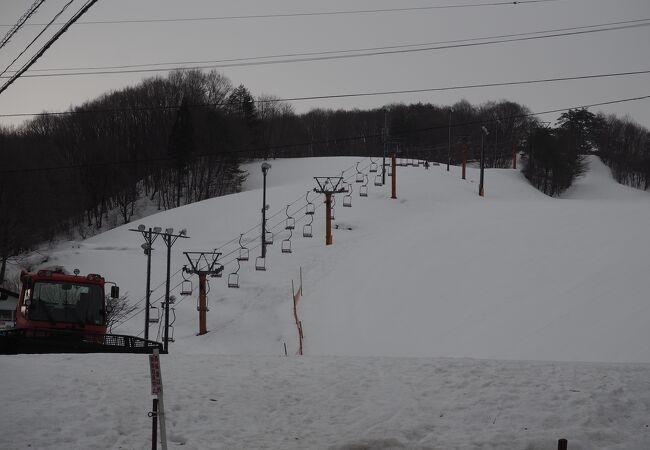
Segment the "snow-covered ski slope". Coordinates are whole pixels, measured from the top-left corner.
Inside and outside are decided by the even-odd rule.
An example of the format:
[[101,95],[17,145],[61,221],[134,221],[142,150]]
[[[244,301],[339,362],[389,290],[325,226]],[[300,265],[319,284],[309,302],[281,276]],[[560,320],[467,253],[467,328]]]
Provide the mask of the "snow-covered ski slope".
[[[650,404],[649,293],[647,224],[650,220],[650,195],[616,184],[600,160],[590,158],[590,172],[561,199],[551,199],[535,190],[515,170],[486,170],[486,198],[477,197],[477,170],[468,169],[468,180],[461,180],[459,167],[398,168],[398,200],[390,200],[388,187],[375,187],[370,177],[369,197],[360,199],[352,168],[345,173],[354,187],[352,208],[342,208],[342,195],[336,199],[334,245],[324,246],[324,208],[314,193],[309,196],[317,206],[312,239],[302,237],[304,194],[314,187],[314,176],[336,176],[361,158],[275,160],[268,177],[269,227],[278,232],[268,254],[266,273],[253,270],[262,201],[260,164],[252,164],[244,192],[161,213],[81,242],[60,244],[47,263],[99,273],[116,282],[134,303],[144,296],[146,259],[141,250],[142,236],[127,230],[138,225],[187,228],[191,239],[176,242],[172,258],[172,274],[184,264],[183,250],[237,251],[237,242],[227,242],[252,228],[244,237],[252,258],[241,266],[240,289],[227,289],[226,276],[237,264],[227,263],[224,278],[210,280],[208,334],[199,338],[196,297],[178,297],[175,339],[169,355],[161,357],[170,448],[205,449],[481,449],[544,450],[557,448],[557,438],[567,437],[570,450],[650,449]],[[0,357],[0,378],[3,382],[0,449],[150,449],[150,406],[148,360],[137,355],[25,355]],[[304,329],[306,357],[293,357],[298,345],[292,310],[291,280],[296,281],[303,266],[304,296],[299,306]],[[165,247],[157,241],[153,261],[153,300],[163,295]],[[289,209],[297,220],[291,254],[280,253],[285,206],[298,199]],[[143,313],[114,331],[137,334],[142,331]],[[291,357],[283,357],[285,341]],[[176,273],[172,287],[183,279]]]
[[[551,199],[532,188],[517,170],[500,169],[486,170],[486,197],[477,196],[478,170],[468,169],[468,180],[461,180],[459,167],[398,168],[398,200],[390,200],[389,187],[375,187],[371,177],[368,198],[359,198],[353,165],[359,158],[328,158],[275,160],[267,178],[270,216],[294,201],[289,211],[297,220],[290,254],[281,254],[279,242],[289,234],[284,229],[284,210],[270,220],[276,243],[268,248],[267,272],[254,271],[254,258],[260,254],[259,243],[262,175],[258,163],[248,166],[250,173],[245,192],[202,202],[147,217],[144,224],[187,229],[191,239],[177,242],[172,259],[172,274],[185,262],[182,250],[212,250],[251,229],[244,237],[252,258],[241,266],[239,290],[226,288],[226,276],[237,267],[235,262],[226,265],[223,279],[210,279],[208,334],[197,338],[196,276],[193,297],[179,297],[173,352],[232,354],[281,354],[285,341],[292,352],[298,347],[292,312],[291,279],[298,281],[299,268],[303,267],[304,295],[300,308],[308,355],[465,357],[511,359],[619,362],[650,362],[650,340],[647,263],[650,247],[646,234],[650,216],[650,194],[618,185],[598,158],[590,157],[590,170],[563,199]],[[142,237],[126,230],[139,225],[138,221],[76,244],[65,243],[49,262],[103,274],[118,282],[133,302],[144,297],[146,259],[140,248]],[[337,176],[345,168],[354,189],[351,209],[342,207],[342,196],[338,196],[335,212],[334,246],[324,246],[324,208],[321,197],[309,194],[317,206],[312,239],[303,238],[305,193],[315,187],[313,176]],[[154,248],[152,284],[155,288],[163,283],[165,254],[161,241]],[[134,334],[143,331],[142,313],[116,331]],[[219,250],[226,254],[237,250],[236,240]],[[156,300],[164,293],[161,285],[151,297]],[[171,280],[174,287],[182,280],[180,272]],[[370,160],[364,159],[359,167],[367,167]],[[236,253],[223,258],[232,262]]]

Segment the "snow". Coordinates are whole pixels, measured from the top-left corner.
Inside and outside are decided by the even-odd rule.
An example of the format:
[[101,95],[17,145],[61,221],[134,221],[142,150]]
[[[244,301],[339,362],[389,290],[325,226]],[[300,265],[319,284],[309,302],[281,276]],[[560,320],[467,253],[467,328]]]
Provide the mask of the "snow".
[[[471,449],[555,449],[559,438],[568,438],[570,450],[648,449],[650,434],[648,418],[650,366],[638,365],[485,361],[466,359],[234,356],[196,356],[177,354],[161,357],[170,448],[201,449]],[[147,357],[128,355],[4,356],[1,371],[6,384],[2,402],[9,407],[4,415],[0,449],[42,448],[81,449],[95,448],[150,449],[150,401]]]
[[[398,168],[398,200],[390,200],[389,186],[375,187],[371,173],[368,198],[359,198],[354,165],[367,172],[368,158],[274,159],[267,179],[270,226],[277,235],[268,252],[266,273],[253,270],[258,255],[262,176],[258,163],[250,165],[244,192],[163,212],[82,241],[65,242],[50,251],[48,265],[58,264],[115,280],[133,304],[144,297],[146,261],[141,249],[142,236],[129,230],[139,225],[187,228],[190,239],[177,241],[172,253],[172,293],[177,296],[174,342],[162,360],[171,442],[191,448],[412,448],[551,449],[560,437],[569,438],[569,449],[637,449],[650,447],[648,426],[650,364],[647,256],[650,252],[646,223],[650,222],[650,195],[614,183],[608,169],[595,157],[589,157],[590,170],[561,200],[547,197],[530,186],[519,172],[506,169],[486,170],[486,198],[478,197],[478,170],[469,167],[467,180],[461,180],[459,167]],[[150,399],[146,357],[130,355],[0,356],[0,378],[6,380],[2,406],[7,413],[0,429],[0,448],[131,448],[147,448]],[[197,278],[193,278],[195,296],[178,296],[185,251],[210,251],[217,248],[228,257],[223,279],[210,279],[208,334],[198,337]],[[302,238],[304,195],[315,187],[313,176],[338,176],[343,169],[354,189],[351,209],[342,207],[342,196],[337,196],[334,245],[325,247],[323,198],[311,192],[309,198],[317,205],[312,239]],[[302,267],[305,292],[298,308],[305,335],[305,357],[294,357],[298,344],[292,309],[291,281],[297,284]],[[165,246],[156,241],[152,262],[152,298],[158,306],[164,292]],[[227,274],[236,268],[237,237],[244,232],[252,259],[241,266],[239,290],[226,287]],[[286,204],[296,219],[291,255],[280,253]],[[126,334],[142,333],[143,313],[113,331]],[[159,328],[152,325],[151,337],[158,338]],[[290,357],[283,357],[286,342]]]

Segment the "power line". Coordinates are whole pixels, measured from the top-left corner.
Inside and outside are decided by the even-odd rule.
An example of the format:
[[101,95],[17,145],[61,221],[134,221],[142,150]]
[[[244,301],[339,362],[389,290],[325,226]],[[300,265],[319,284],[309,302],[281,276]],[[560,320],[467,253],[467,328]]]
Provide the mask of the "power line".
[[88,0],[86,4],[79,9],[68,21],[65,25],[56,32],[32,58],[2,86],[0,88],[0,94],[3,92],[26,71],[53,45],[55,41],[59,39],[62,34],[64,34],[71,25],[88,11],[97,0]]
[[[127,69],[141,67],[179,65],[190,65],[220,63],[261,60],[265,59],[289,57],[325,55],[331,54],[352,53],[368,51],[385,50],[436,45],[451,44],[506,38],[579,30],[598,28],[621,25],[636,24],[649,21],[650,17],[645,19],[640,19],[603,23],[590,25],[550,29],[521,33],[515,33],[469,38],[421,43],[392,45],[388,46],[370,47],[352,49],[334,50],[318,52],[310,52],[292,53],[250,57],[210,60],[188,61],[177,61],[120,65],[85,67],[32,69],[31,72],[63,71],[69,71],[73,70],[80,71],[100,70],[111,69]],[[163,70],[170,70],[179,69],[179,67],[164,68]]]
[[[300,147],[305,147],[316,144],[327,144],[357,141],[365,141],[372,138],[381,138],[382,134],[360,135],[334,138],[317,141],[307,141],[299,143],[275,145],[255,148],[230,150],[217,153],[194,154],[195,157],[216,157],[231,154],[249,154],[254,155],[266,151],[283,150]],[[579,105],[530,113],[496,117],[468,122],[451,124],[451,128],[489,123],[504,120],[520,119],[578,109],[584,109],[649,99],[650,94],[595,103]],[[42,172],[58,170],[67,170],[96,167],[102,167],[116,165],[131,164],[139,162],[162,162],[170,160],[170,157],[159,157],[157,158],[146,158],[135,160],[129,160],[78,164],[44,167],[36,167],[17,169],[0,169],[0,174]],[[448,128],[449,123],[422,128],[399,134],[401,136],[411,135]]]
[[41,31],[37,36],[33,38],[31,42],[22,50],[19,55],[15,57],[12,61],[0,74],[0,79],[8,70],[19,58],[23,56],[26,51],[40,38],[55,21],[59,17],[63,14],[68,7],[75,1],[73,0],[69,0],[63,7],[45,27]]
[[36,0],[30,7],[19,19],[16,24],[12,25],[5,25],[12,27],[5,35],[0,42],[0,49],[4,47],[9,41],[20,29],[25,23],[36,11],[42,4],[46,0]]
[[[429,88],[398,90],[379,91],[348,93],[313,96],[302,96],[281,98],[261,99],[255,100],[255,103],[260,104],[283,102],[304,101],[374,96],[419,93],[492,87],[548,83],[591,79],[608,78],[649,74],[650,69],[645,70],[563,77],[556,77],[539,79],[462,85]],[[168,110],[177,109],[179,105],[165,105],[163,106],[147,106],[131,108],[113,108],[82,110],[61,112],[24,113],[0,114],[1,117],[46,116],[52,116],[74,114],[133,112],[155,110]],[[214,107],[227,106],[227,101],[187,105],[191,108]]]
[[[451,4],[432,6],[391,8],[329,11],[323,11],[296,13],[280,13],[245,15],[177,18],[145,19],[107,20],[86,21],[78,22],[77,25],[102,24],[133,24],[156,23],[183,22],[213,21],[259,19],[267,19],[299,17],[350,15],[407,12],[433,10],[448,9],[461,9],[481,7],[510,6],[526,5],[557,2],[567,0],[521,0],[519,1],[506,1],[479,3]],[[3,23],[0,27],[11,26]],[[38,24],[28,24],[31,25],[40,25]]]
[[[528,41],[560,37],[582,35],[601,32],[629,29],[650,26],[650,17],[634,23],[603,28],[547,34],[542,35],[490,40],[481,42],[475,42],[439,45],[413,44],[408,46],[424,46],[419,48],[399,48],[382,50],[380,46],[375,50],[352,53],[345,52],[355,52],[355,50],[347,50],[309,53],[317,56],[302,57],[301,54],[288,54],[284,56],[271,56],[246,58],[241,61],[224,62],[213,64],[168,68],[132,69],[115,70],[85,71],[27,75],[23,78],[60,77],[72,76],[105,75],[164,72],[172,70],[212,69],[294,63],[324,61],[386,55],[433,51],[460,48],[465,48],[524,41]],[[278,58],[266,61],[260,59]]]

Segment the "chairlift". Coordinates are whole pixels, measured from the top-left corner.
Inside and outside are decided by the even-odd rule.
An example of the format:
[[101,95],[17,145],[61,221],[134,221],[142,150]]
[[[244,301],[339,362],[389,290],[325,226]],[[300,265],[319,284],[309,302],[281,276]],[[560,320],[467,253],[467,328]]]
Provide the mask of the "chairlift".
[[239,243],[240,247],[239,252],[237,259],[239,261],[248,261],[249,259],[249,250],[242,244],[242,240],[243,234],[240,234]]
[[292,229],[289,229],[289,237],[283,240],[281,244],[281,252],[284,253],[292,253],[291,245],[291,241],[292,233],[293,233]]
[[359,162],[356,163],[356,168],[357,172],[355,182],[358,183],[362,183],[364,179],[364,175],[363,174],[359,169]]
[[264,257],[260,256],[256,258],[255,265],[255,270],[258,271],[264,271],[266,270],[265,259]]
[[265,234],[265,244],[268,245],[272,245],[273,243],[273,233],[269,231],[266,231]]
[[311,202],[309,201],[308,196],[310,192],[311,191],[307,191],[306,195],[305,199],[306,198],[307,203],[305,209],[305,214],[308,215],[314,215],[315,211],[315,205]]
[[336,199],[334,195],[332,195],[332,201],[330,211],[331,211],[330,220],[335,220],[335,211]]
[[374,185],[377,186],[381,186],[383,185],[382,180],[382,175],[378,174],[375,176]]
[[393,172],[392,167],[393,166],[389,166],[387,171],[387,175],[392,177]]
[[175,342],[174,333],[174,327],[171,325],[170,324],[168,328],[169,330],[168,334],[169,334],[168,338],[168,342]]
[[149,317],[148,322],[151,323],[159,323],[160,319],[160,313],[159,308],[153,305],[150,305],[149,310]]
[[238,267],[237,268],[234,272],[230,273],[228,277],[228,287],[231,288],[239,288],[239,277],[238,273],[240,269],[241,265],[239,260],[237,260]]
[[224,267],[222,264],[218,263],[216,263],[214,271],[210,274],[211,278],[221,278],[223,275],[223,271]]
[[371,163],[370,166],[369,171],[370,173],[374,173],[378,172],[378,167],[377,163],[376,163],[370,158]]
[[349,182],[348,185],[348,191],[346,195],[344,196],[343,201],[343,206],[346,207],[351,207],[352,205],[352,186]]
[[285,229],[289,230],[293,230],[295,227],[295,219],[291,216],[290,216],[288,212],[290,205],[287,205],[286,210],[285,208],[285,213],[287,217],[285,223]]
[[359,196],[362,197],[367,197],[368,195],[368,176],[366,175],[365,177],[364,184],[360,186],[359,192]]
[[312,230],[313,216],[314,215],[310,216],[310,221],[309,223],[304,225],[303,228],[303,237],[309,238],[313,237]]
[[184,280],[182,281],[181,286],[180,295],[187,296],[192,295],[192,282],[189,280],[185,278],[186,267],[184,265],[183,270],[183,276]]

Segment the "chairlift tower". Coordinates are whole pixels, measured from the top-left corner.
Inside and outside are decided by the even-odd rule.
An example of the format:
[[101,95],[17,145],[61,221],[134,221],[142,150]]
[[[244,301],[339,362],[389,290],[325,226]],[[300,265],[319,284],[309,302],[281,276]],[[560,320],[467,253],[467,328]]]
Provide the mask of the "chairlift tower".
[[316,193],[325,194],[326,214],[326,245],[332,245],[333,241],[332,236],[331,222],[332,206],[332,195],[334,194],[347,192],[343,183],[343,177],[314,177],[318,186],[314,190]]
[[199,299],[197,308],[199,313],[199,331],[198,335],[203,335],[207,333],[206,324],[206,314],[208,310],[207,304],[206,281],[207,276],[217,277],[221,276],[224,266],[218,263],[217,261],[221,253],[214,251],[210,252],[184,252],[190,264],[190,268],[184,267],[183,272],[190,274],[195,274],[199,276]]

